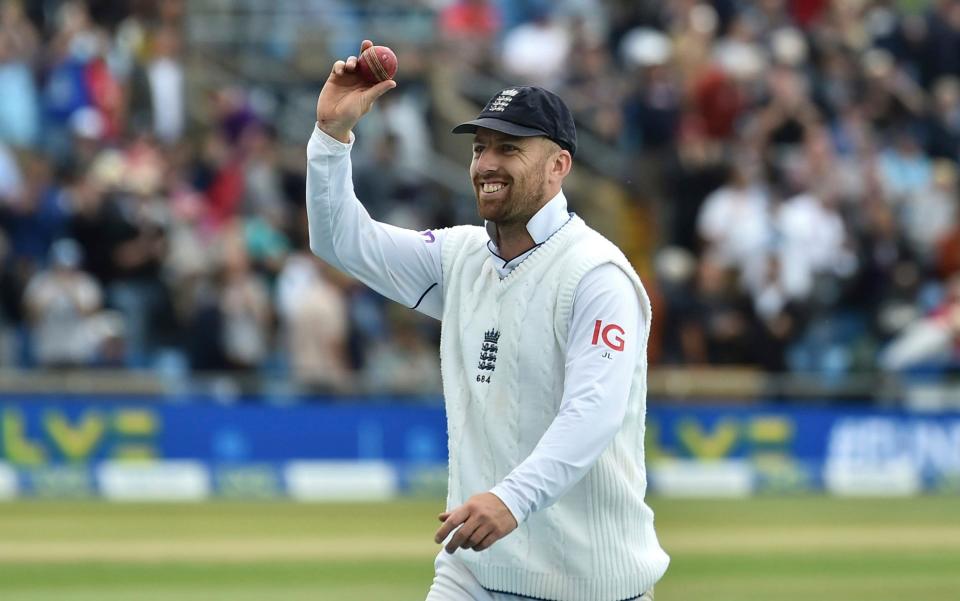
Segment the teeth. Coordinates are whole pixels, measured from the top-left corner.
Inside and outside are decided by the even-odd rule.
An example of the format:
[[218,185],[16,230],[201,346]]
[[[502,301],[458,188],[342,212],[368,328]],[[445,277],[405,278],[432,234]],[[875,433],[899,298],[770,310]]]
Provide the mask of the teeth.
[[496,192],[500,190],[505,186],[501,183],[484,183],[482,188],[483,192],[490,193]]

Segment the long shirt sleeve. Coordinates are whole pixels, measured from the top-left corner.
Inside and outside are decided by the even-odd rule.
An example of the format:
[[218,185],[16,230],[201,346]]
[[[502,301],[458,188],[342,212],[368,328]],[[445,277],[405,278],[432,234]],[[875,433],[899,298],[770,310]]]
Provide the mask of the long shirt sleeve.
[[519,525],[533,512],[549,507],[561,497],[587,473],[614,438],[624,419],[635,365],[638,357],[647,350],[640,347],[645,327],[635,286],[618,267],[607,263],[591,271],[581,280],[575,293],[572,318],[565,355],[564,393],[558,414],[539,441],[532,453],[491,490],[509,508]]
[[441,250],[444,232],[407,230],[373,220],[354,193],[350,155],[354,139],[352,133],[350,144],[344,144],[315,127],[307,148],[307,172],[306,179],[307,205],[310,245],[312,252],[336,268],[354,277],[384,296],[440,320],[442,310],[442,283]]
[[[532,511],[544,509],[560,498],[587,473],[617,434],[625,414],[634,367],[640,353],[647,351],[640,347],[644,326],[639,301],[631,280],[615,265],[603,265],[589,272],[580,282],[575,294],[565,360],[564,391],[559,412],[531,454],[492,489],[521,524]],[[373,221],[354,193],[349,153],[354,139],[346,145],[315,128],[308,145],[307,204],[311,250],[318,256],[387,297],[439,319],[443,311],[441,250],[445,231],[416,232]],[[569,218],[562,193],[547,203],[527,225],[535,242],[542,242]],[[496,244],[491,244],[495,266],[503,278],[536,249],[505,263],[495,255]]]

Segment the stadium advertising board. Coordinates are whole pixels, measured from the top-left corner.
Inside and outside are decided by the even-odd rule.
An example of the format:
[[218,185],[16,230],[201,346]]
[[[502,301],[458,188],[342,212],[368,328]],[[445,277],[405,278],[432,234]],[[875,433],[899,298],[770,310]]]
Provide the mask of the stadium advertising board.
[[[0,400],[0,499],[16,496],[81,497],[100,495],[118,499],[184,500],[212,495],[243,498],[289,497],[309,500],[348,497],[382,498],[398,492],[438,494],[445,488],[446,433],[443,412],[440,408],[397,403],[384,398],[366,399],[349,405],[308,403],[282,407],[250,402],[226,407],[210,402],[175,404],[140,398],[106,400],[86,397]],[[648,416],[647,455],[652,491],[679,496],[732,495],[824,489],[840,494],[913,494],[921,490],[960,491],[960,414],[914,414],[835,408],[722,408],[667,407],[652,405]]]
[[960,479],[960,414],[914,414],[842,408],[656,408],[651,409],[648,421],[647,450],[653,484],[657,486],[657,465],[668,467],[668,480],[680,478],[679,470],[690,470],[690,462],[696,463],[701,471],[691,474],[690,479],[702,481],[712,473],[711,467],[731,473],[718,486],[718,492],[729,486],[731,480],[743,481],[742,466],[748,465],[753,477],[738,489],[746,493],[758,491],[793,491],[824,488],[840,494],[912,494],[922,489],[955,490]]

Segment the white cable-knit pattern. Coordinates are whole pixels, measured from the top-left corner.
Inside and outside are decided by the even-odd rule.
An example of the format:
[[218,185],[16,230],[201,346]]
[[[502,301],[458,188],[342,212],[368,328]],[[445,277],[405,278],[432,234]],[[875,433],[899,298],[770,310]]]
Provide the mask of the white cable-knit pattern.
[[[451,455],[448,507],[459,505],[472,495],[490,489],[531,452],[556,415],[563,393],[564,354],[576,288],[584,275],[601,264],[614,263],[634,282],[647,323],[642,339],[644,349],[649,333],[650,304],[637,275],[615,246],[574,217],[502,280],[491,267],[485,246],[488,236],[482,228],[457,228],[449,233],[443,249],[444,299],[441,351]],[[624,425],[585,477],[550,507],[532,513],[517,530],[484,552],[461,551],[463,561],[486,588],[540,598],[570,601],[612,601],[637,596],[650,588],[663,574],[669,561],[656,539],[651,511],[643,502],[646,484],[642,448],[646,385],[646,352],[636,366]],[[498,356],[489,381],[478,381],[477,361],[486,329],[499,329]]]

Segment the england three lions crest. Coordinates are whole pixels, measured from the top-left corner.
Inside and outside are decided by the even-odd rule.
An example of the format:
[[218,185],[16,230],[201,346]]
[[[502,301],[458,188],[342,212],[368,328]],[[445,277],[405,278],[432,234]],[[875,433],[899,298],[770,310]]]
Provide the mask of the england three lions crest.
[[479,372],[476,378],[477,382],[484,383],[489,383],[491,379],[492,373],[496,368],[498,345],[500,334],[498,330],[494,329],[490,329],[484,333],[484,337],[481,348],[478,365]]

